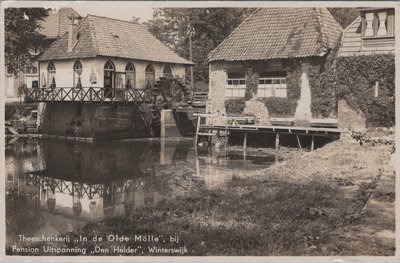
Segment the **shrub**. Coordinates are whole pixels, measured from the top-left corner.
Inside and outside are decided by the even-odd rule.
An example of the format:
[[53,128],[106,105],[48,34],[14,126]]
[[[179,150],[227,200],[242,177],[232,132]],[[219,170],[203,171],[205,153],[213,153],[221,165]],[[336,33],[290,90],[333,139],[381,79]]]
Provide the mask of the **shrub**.
[[268,110],[270,116],[277,117],[291,117],[294,115],[297,105],[297,100],[293,99],[276,97],[271,97],[267,98],[260,98],[257,100],[264,102],[264,103]]
[[245,106],[245,98],[237,98],[233,99],[226,99],[225,104],[226,113],[229,114],[242,114]]

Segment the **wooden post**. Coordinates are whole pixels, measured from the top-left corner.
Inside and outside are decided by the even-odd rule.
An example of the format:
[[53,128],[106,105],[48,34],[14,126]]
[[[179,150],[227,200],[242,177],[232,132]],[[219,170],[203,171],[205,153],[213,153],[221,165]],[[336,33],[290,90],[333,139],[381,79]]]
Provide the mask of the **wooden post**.
[[246,155],[247,141],[247,132],[245,132],[244,135],[243,148],[243,152],[244,160],[246,160]]
[[314,149],[314,137],[316,136],[312,135],[311,146],[311,151],[315,150]]
[[302,150],[301,142],[300,141],[298,135],[296,135],[297,141],[300,148]]
[[276,134],[275,148],[276,152],[279,150],[279,135],[280,135],[278,131]]
[[243,149],[245,151],[246,151],[247,143],[247,132],[244,133]]
[[198,116],[197,123],[196,131],[195,142],[195,147],[197,151],[198,139],[198,135],[200,127],[200,118],[202,117]]

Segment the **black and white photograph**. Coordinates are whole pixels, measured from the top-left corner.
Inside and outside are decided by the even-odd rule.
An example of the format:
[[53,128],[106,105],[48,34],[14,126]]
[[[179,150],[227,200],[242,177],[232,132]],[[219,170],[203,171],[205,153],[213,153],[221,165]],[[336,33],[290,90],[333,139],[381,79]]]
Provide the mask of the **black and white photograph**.
[[296,256],[304,259],[383,256],[396,261],[396,189],[395,172],[398,161],[395,144],[396,36],[399,6],[396,2],[355,2],[155,1],[3,1],[1,5],[2,57],[1,89],[2,129],[2,171],[0,203],[2,207],[2,260],[23,261],[70,258],[81,261],[106,256],[108,260],[137,260],[161,258],[170,262],[183,257],[188,260],[199,256],[272,257]]

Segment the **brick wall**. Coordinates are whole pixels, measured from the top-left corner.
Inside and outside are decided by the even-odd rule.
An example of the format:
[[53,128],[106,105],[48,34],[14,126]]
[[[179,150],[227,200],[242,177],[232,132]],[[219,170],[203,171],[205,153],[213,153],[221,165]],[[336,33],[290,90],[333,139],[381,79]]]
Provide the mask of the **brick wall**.
[[87,104],[57,103],[47,103],[44,111],[42,124],[40,128],[40,133],[44,134],[79,137],[88,137],[98,139],[115,139],[122,138],[143,137],[147,135],[146,129],[138,111],[138,107],[134,105],[116,104],[99,104],[101,103]]

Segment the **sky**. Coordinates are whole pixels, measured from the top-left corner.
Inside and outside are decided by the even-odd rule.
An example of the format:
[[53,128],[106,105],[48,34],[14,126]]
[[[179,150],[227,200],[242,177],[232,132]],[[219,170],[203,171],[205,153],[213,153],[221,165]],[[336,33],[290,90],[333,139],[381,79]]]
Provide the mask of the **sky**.
[[[153,8],[158,7],[219,7],[223,6],[228,7],[272,7],[285,6],[294,7],[295,5],[304,7],[327,6],[342,6],[340,7],[360,6],[362,2],[356,2],[352,1],[346,2],[335,2],[331,1],[321,2],[306,2],[264,1],[4,1],[2,4],[3,7],[13,6],[18,7],[25,7],[32,6],[50,8],[71,7],[77,11],[80,15],[85,16],[89,14],[114,18],[128,21],[132,19],[133,16],[140,17],[140,22],[145,22],[153,18]],[[370,6],[382,5],[382,3],[376,2],[367,2],[369,7]]]

